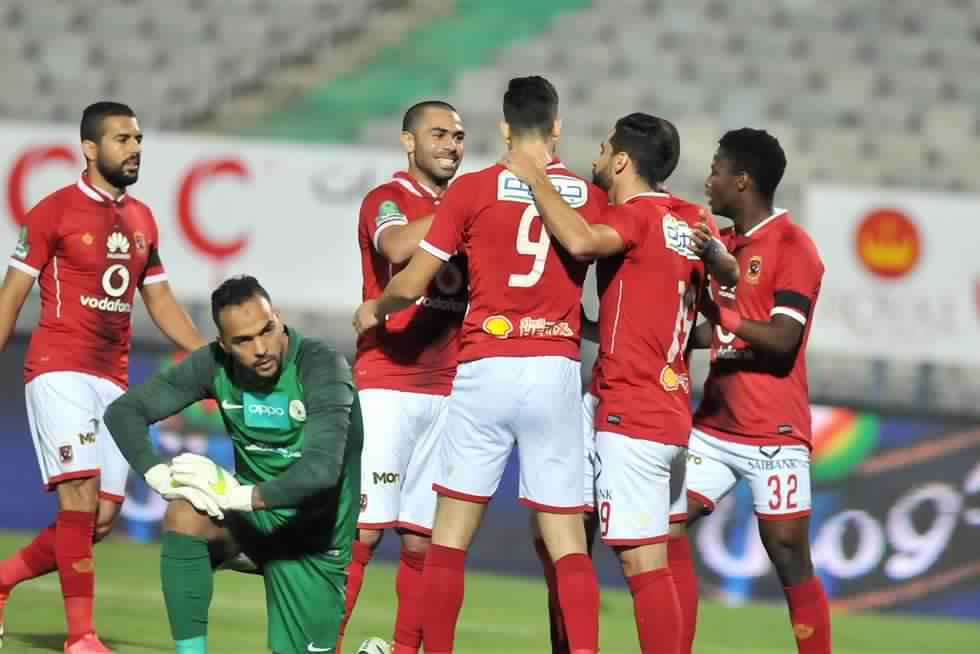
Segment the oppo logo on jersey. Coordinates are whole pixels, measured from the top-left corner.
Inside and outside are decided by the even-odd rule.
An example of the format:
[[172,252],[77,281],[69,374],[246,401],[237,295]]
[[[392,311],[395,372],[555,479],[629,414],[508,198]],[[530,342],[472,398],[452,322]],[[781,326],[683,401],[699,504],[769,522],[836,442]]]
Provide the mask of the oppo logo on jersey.
[[131,304],[119,299],[111,299],[106,297],[100,298],[83,295],[79,297],[81,305],[89,308],[107,312],[120,313],[131,313]]
[[254,404],[250,404],[248,407],[248,412],[254,415],[265,416],[284,417],[286,414],[285,409],[278,407],[273,407],[268,405]]

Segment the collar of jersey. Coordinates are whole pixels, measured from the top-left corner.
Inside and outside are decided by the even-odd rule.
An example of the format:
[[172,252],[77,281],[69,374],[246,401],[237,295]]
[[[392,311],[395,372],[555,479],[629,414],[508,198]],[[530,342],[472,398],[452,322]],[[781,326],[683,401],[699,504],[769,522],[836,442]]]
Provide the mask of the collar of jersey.
[[289,339],[289,343],[286,355],[284,358],[283,365],[284,368],[295,360],[302,337],[302,336],[297,329],[284,325],[284,329]]
[[742,239],[751,239],[760,236],[762,232],[764,232],[766,227],[770,226],[782,217],[788,217],[788,212],[786,209],[776,208],[773,214],[768,217],[742,235]]
[[80,175],[77,184],[78,189],[89,198],[101,204],[116,205],[121,205],[127,197],[127,193],[123,193],[118,199],[115,199],[109,194],[90,183],[87,173],[84,170]]
[[419,182],[406,171],[398,171],[393,176],[393,181],[397,183],[413,194],[422,197],[436,199],[440,196],[434,191]]
[[647,199],[655,201],[656,204],[668,204],[672,198],[671,194],[662,192],[648,191],[650,192],[643,192],[635,194],[625,199],[621,204],[626,204],[634,200],[643,199]]

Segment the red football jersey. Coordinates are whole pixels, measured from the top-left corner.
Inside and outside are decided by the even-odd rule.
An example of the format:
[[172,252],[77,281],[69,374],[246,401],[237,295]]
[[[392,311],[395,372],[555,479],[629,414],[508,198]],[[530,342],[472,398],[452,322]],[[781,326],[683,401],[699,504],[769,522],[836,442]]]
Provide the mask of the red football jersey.
[[596,275],[600,302],[599,322],[600,336],[599,357],[593,389],[599,400],[595,420],[595,429],[675,445],[687,445],[691,428],[690,383],[685,352],[697,313],[697,301],[706,283],[704,263],[690,248],[691,228],[700,222],[699,206],[664,193],[638,194],[620,205],[607,209],[600,221],[616,230],[627,246],[623,254],[597,261]]
[[[580,299],[588,264],[576,261],[557,243],[553,243],[543,225],[529,188],[503,166],[496,165],[461,177],[450,188],[438,209],[432,227],[420,247],[442,260],[449,260],[451,253],[461,250],[467,255],[470,266],[470,307],[464,322],[459,360],[464,362],[489,357],[558,356],[579,359]],[[575,175],[556,160],[548,166],[547,172],[564,199],[591,223],[600,216],[605,195],[590,183]]]
[[[381,388],[410,392],[446,395],[450,392],[456,368],[459,329],[467,307],[467,267],[465,257],[458,255],[446,262],[424,298],[414,305],[389,316],[382,325],[361,335],[358,340],[354,371],[355,382],[360,389]],[[380,297],[391,278],[405,266],[392,264],[379,252],[379,236],[386,228],[407,223],[433,214],[440,201],[438,196],[405,172],[398,172],[390,181],[375,188],[365,197],[360,210],[358,237],[361,252],[363,281],[362,296],[364,300]]]
[[802,340],[796,351],[786,356],[751,348],[739,338],[717,326],[714,331],[711,349],[711,365],[702,400],[695,416],[695,427],[720,438],[754,444],[811,444],[811,420],[805,354],[811,323],[810,319],[818,297],[825,268],[814,244],[806,232],[792,221],[787,212],[781,210],[744,234],[730,238],[729,248],[738,260],[742,272],[736,289],[720,289],[713,283],[712,294],[719,303],[731,303],[743,318],[765,322],[775,315],[787,315],[804,325]]
[[158,249],[159,241],[157,226],[149,207],[125,194],[117,200],[90,184],[84,173],[75,185],[67,186],[45,197],[28,214],[10,265],[39,279],[42,316],[32,335],[24,370],[26,382],[43,373],[54,371],[77,371],[108,379],[125,388],[128,384],[128,356],[131,338],[131,307],[136,288],[166,280]]

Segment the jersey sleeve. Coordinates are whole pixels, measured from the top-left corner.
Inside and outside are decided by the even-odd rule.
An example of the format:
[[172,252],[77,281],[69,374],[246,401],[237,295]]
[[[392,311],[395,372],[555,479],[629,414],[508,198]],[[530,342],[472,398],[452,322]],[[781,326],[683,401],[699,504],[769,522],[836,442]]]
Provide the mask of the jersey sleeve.
[[132,387],[108,406],[103,418],[104,422],[123,455],[132,467],[141,474],[163,461],[152,445],[149,433],[149,426],[163,419],[176,414],[195,402],[212,396],[212,381],[218,369],[220,356],[217,344],[211,344],[197,350],[178,364],[156,375],[144,384]]
[[375,250],[379,251],[379,241],[381,233],[386,229],[398,225],[405,225],[408,221],[403,209],[399,204],[399,194],[392,189],[381,187],[373,191],[366,196],[361,206],[359,220]]
[[625,250],[629,250],[637,246],[642,238],[641,227],[636,218],[636,213],[629,210],[626,206],[620,205],[613,207],[608,207],[601,217],[601,222],[616,231],[625,244]]
[[468,217],[471,215],[475,191],[472,177],[464,177],[449,187],[436,211],[432,224],[425,238],[418,245],[428,253],[444,261],[448,261],[460,248]]
[[162,282],[167,280],[167,275],[160,256],[159,235],[159,231],[156,221],[150,213],[150,222],[152,226],[152,235],[150,241],[147,245],[149,251],[146,268],[144,270],[140,285],[140,287]]
[[21,228],[17,244],[10,260],[10,266],[29,274],[36,278],[54,255],[57,245],[60,210],[59,202],[55,196],[48,196],[29,211],[24,224]]
[[321,491],[332,489],[337,484],[341,474],[347,448],[351,446],[359,446],[359,440],[352,444],[347,437],[352,424],[352,412],[357,411],[356,394],[349,365],[343,356],[319,341],[304,338],[297,357],[299,377],[303,387],[306,420],[301,458],[277,478],[259,484],[259,491],[268,509],[297,507]]
[[786,315],[806,325],[821,285],[824,267],[810,239],[797,236],[788,239],[781,245],[783,256],[774,278],[774,304],[769,316]]

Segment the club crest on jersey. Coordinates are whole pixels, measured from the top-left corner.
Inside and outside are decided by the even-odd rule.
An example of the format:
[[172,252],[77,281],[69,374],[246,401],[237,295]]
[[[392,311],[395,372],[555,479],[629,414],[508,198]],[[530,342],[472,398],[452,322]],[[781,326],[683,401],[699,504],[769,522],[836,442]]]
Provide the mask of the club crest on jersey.
[[513,325],[507,317],[500,315],[493,315],[486,318],[482,324],[482,329],[488,334],[497,338],[504,339],[508,337],[513,331]]
[[[576,208],[583,206],[588,198],[588,190],[586,182],[580,179],[565,175],[549,174],[549,178],[557,191],[569,206]],[[499,175],[497,197],[498,201],[512,201],[530,204],[535,201],[528,185],[508,171],[504,171]]]
[[762,270],[762,256],[755,255],[750,258],[747,268],[745,278],[748,283],[756,284],[759,280]]
[[142,232],[136,231],[133,235],[134,244],[137,250],[144,250],[146,246],[145,236]]
[[107,258],[112,259],[131,259],[130,251],[130,244],[128,238],[120,232],[112,232],[107,239]]
[[28,256],[30,249],[28,241],[28,232],[26,226],[22,226],[19,231],[18,240],[13,253],[13,257],[23,260]]

